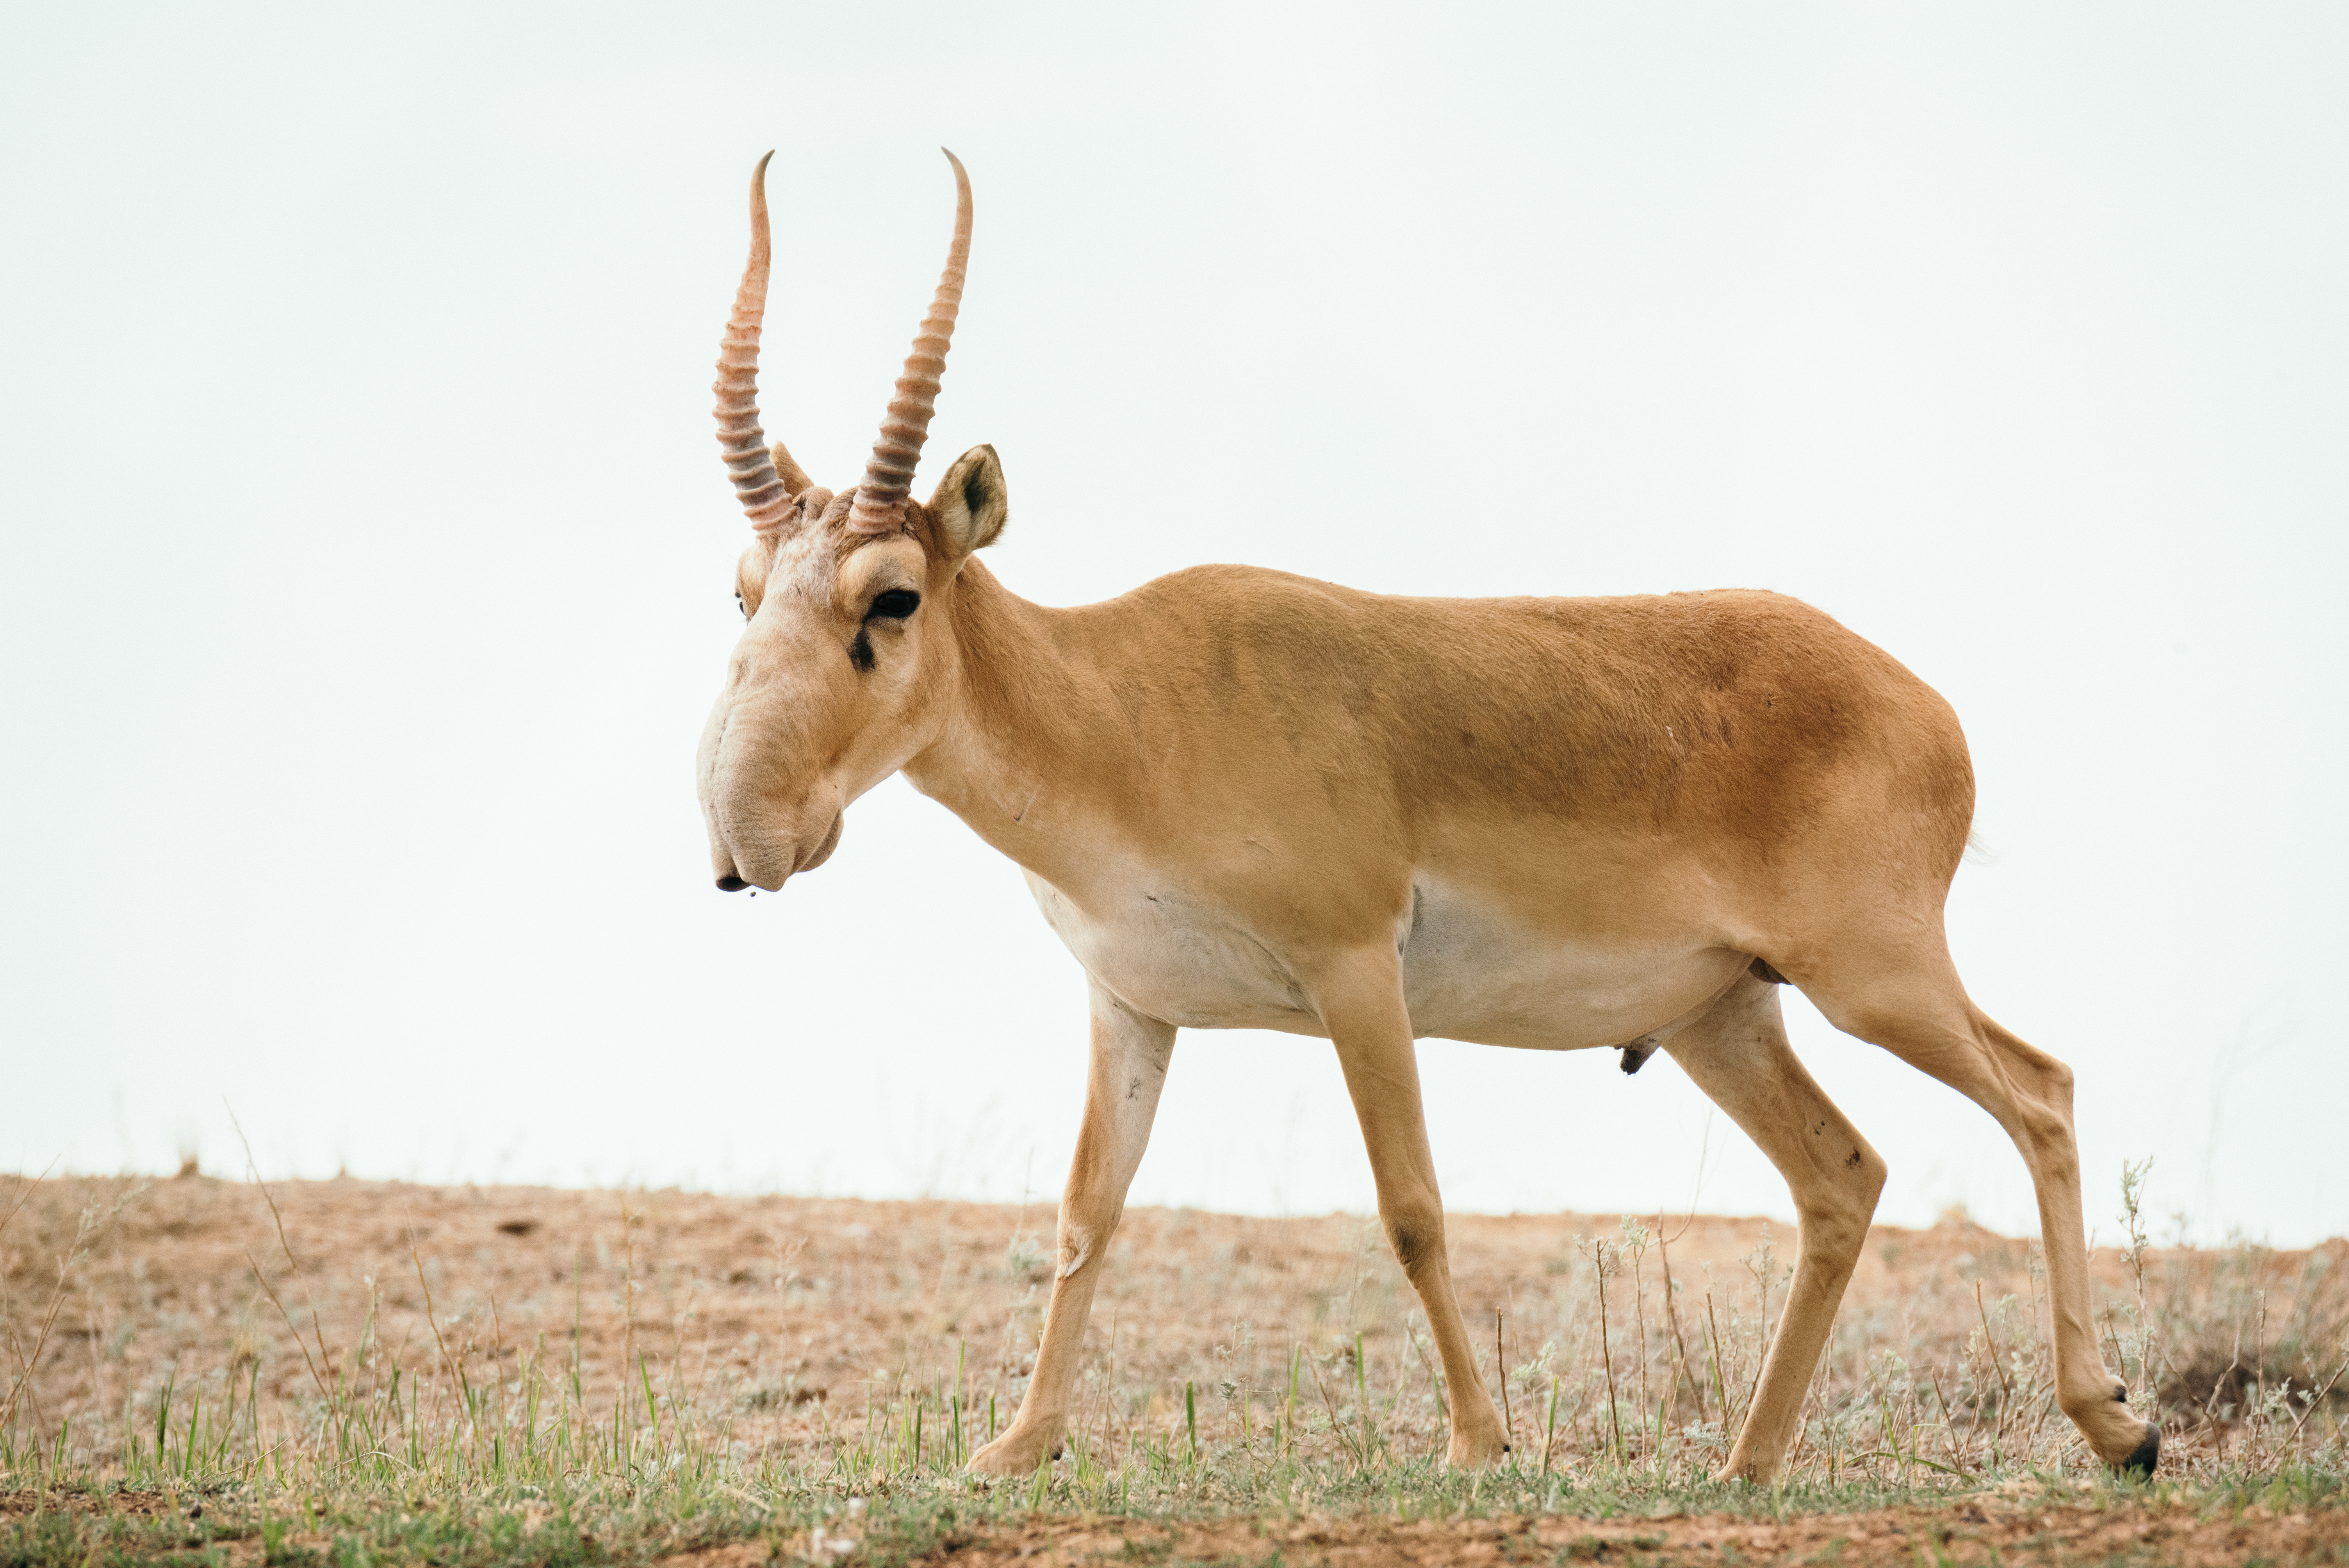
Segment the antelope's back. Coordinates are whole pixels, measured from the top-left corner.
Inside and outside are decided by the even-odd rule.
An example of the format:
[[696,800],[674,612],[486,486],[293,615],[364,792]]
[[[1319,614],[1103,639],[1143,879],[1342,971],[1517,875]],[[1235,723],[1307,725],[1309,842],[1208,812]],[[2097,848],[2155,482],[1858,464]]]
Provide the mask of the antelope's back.
[[1129,650],[1130,679],[1155,699],[1133,705],[1174,733],[1139,739],[1158,758],[1206,758],[1190,788],[1261,797],[1284,788],[1302,810],[1326,810],[1369,839],[1392,833],[1405,858],[1423,864],[1459,849],[1489,861],[1496,845],[1529,870],[1547,854],[1631,856],[1648,872],[1692,858],[1725,874],[1769,875],[1821,853],[1891,861],[1920,886],[1946,890],[1971,821],[1973,782],[1962,733],[1946,701],[1892,657],[1819,611],[1776,593],[1744,589],[1630,597],[1446,599],[1379,595],[1257,568],[1213,565],[1174,574],[1092,610]]

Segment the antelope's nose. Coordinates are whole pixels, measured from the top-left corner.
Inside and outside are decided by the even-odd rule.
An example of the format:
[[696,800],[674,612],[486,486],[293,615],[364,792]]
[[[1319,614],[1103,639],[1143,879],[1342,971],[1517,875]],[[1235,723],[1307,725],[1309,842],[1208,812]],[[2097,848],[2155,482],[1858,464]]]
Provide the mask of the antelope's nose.
[[730,872],[716,879],[716,886],[721,891],[731,892],[742,891],[749,885],[740,876]]

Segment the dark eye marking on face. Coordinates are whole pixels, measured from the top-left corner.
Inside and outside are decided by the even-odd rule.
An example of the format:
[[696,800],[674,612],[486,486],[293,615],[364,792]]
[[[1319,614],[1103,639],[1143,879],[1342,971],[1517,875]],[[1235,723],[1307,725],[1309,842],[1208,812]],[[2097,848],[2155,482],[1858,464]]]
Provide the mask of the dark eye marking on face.
[[913,614],[920,603],[920,593],[909,589],[893,588],[882,592],[874,597],[864,619],[865,624],[859,631],[849,651],[852,661],[860,671],[869,671],[874,667],[875,654],[870,636],[870,625],[876,621],[902,621]]
[[747,604],[741,593],[738,591],[734,596],[736,600],[738,610],[747,619],[749,614]]

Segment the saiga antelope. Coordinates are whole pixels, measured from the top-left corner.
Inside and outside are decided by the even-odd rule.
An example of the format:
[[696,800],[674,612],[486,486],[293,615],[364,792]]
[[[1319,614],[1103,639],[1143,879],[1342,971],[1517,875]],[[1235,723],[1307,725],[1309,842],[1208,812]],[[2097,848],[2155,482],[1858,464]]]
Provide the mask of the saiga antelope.
[[1800,1222],[1795,1274],[1759,1386],[1723,1474],[1765,1481],[1778,1474],[1887,1169],[1789,1050],[1775,986],[1793,983],[1833,1022],[1972,1098],[2008,1130],[2033,1175],[2041,1213],[2061,1405],[2104,1461],[2149,1473],[2158,1429],[2133,1416],[2093,1336],[2069,1068],[1990,1020],[1966,995],[1944,944],[1943,903],[1970,830],[1974,788],[1964,737],[1948,704],[1889,655],[1801,602],[1756,590],[1593,599],[1389,598],[1247,566],[1199,566],[1098,605],[1050,609],[1017,598],[975,557],[1005,526],[1006,479],[990,446],[963,453],[922,503],[910,493],[963,289],[973,210],[968,176],[950,152],[959,201],[948,261],[857,486],[825,490],[761,431],[755,382],[771,253],[761,160],[750,188],[751,250],[723,344],[716,397],[723,457],[755,531],[736,574],[746,625],[698,751],[698,783],[719,888],[775,890],[832,854],[849,802],[899,770],[1023,868],[1042,913],[1089,975],[1092,1049],[1084,1115],[1058,1220],[1059,1263],[1032,1377],[1011,1427],[971,1459],[978,1472],[1030,1472],[1061,1445],[1088,1314],[1181,1027],[1262,1027],[1330,1039],[1359,1118],[1386,1237],[1424,1307],[1446,1380],[1452,1463],[1490,1464],[1507,1446],[1455,1302],[1413,1043],[1423,1035],[1537,1050],[1622,1047],[1627,1070],[1661,1047],[1758,1144],[1789,1182]]

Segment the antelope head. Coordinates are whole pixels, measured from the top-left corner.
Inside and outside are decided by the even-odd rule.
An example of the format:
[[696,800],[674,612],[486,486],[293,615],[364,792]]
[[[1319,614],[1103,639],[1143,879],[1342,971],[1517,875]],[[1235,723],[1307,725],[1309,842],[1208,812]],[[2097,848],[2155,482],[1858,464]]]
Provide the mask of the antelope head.
[[970,183],[951,151],[958,206],[948,261],[887,407],[864,477],[840,494],[813,484],[781,442],[769,444],[761,425],[755,391],[771,252],[762,158],[750,185],[751,247],[719,360],[716,416],[724,459],[754,533],[737,567],[736,590],[747,623],[698,750],[699,791],[719,888],[778,890],[791,874],[820,865],[838,844],[845,806],[917,755],[940,733],[961,666],[950,590],[968,556],[997,537],[1008,514],[1003,474],[992,447],[974,447],[949,468],[926,504],[911,499],[912,480],[933,412],[964,283],[972,218]]

